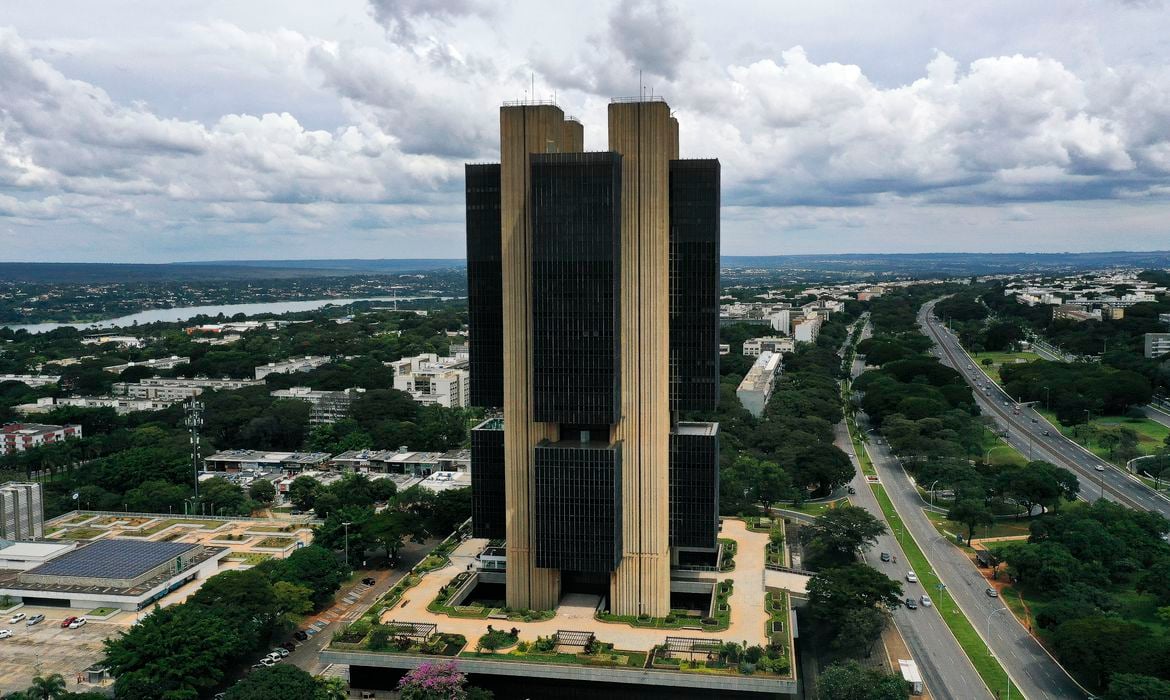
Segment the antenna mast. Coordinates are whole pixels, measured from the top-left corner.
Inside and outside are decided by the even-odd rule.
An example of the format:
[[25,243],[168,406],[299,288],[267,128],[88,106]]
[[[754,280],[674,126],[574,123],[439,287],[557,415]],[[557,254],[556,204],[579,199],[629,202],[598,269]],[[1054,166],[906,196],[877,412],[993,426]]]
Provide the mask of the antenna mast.
[[203,423],[203,416],[204,404],[192,396],[189,402],[185,407],[185,423],[190,432],[190,439],[192,454],[192,461],[194,477],[194,490],[196,503],[199,497],[199,449],[200,443],[199,430]]

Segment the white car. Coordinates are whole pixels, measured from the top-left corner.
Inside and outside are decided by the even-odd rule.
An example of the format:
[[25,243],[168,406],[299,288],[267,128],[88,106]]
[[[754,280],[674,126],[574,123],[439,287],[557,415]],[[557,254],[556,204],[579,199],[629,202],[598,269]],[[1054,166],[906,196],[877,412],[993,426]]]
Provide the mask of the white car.
[[1105,467],[1099,464],[1095,465],[1094,464],[1094,469],[1099,472],[1103,472],[1107,470]]
[[909,582],[914,583],[918,582],[918,578],[914,571],[909,571],[906,576],[906,580]]
[[266,657],[259,662],[264,665],[269,667],[273,666],[278,662],[270,657]]
[[12,636],[12,631],[8,629],[0,629],[0,639],[4,639],[8,638]]
[[87,624],[87,619],[84,617],[80,617],[69,624],[69,629],[77,629]]
[[929,595],[923,594],[920,599],[920,602],[923,607],[932,607],[933,603]]
[[20,622],[26,618],[26,614],[22,612],[18,612],[11,617],[9,621],[10,624],[14,624]]

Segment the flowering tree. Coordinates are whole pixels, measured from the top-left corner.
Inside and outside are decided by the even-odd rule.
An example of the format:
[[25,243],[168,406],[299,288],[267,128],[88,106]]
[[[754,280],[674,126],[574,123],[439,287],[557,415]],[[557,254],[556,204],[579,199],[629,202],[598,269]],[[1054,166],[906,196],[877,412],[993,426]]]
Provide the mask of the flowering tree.
[[464,674],[459,672],[454,662],[433,663],[424,662],[404,675],[398,686],[402,700],[465,700],[469,697],[465,687],[466,679]]

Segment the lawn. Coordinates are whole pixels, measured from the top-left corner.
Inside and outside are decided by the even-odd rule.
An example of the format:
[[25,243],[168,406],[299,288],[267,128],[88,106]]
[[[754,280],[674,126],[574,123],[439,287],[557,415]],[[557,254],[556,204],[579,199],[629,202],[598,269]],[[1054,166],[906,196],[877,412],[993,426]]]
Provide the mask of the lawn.
[[92,528],[80,527],[78,528],[70,528],[63,532],[60,538],[75,540],[85,540],[92,539],[106,531],[104,530]]
[[254,545],[256,548],[274,548],[283,549],[292,545],[296,540],[290,537],[284,537],[272,536],[264,539]]
[[[1011,695],[1018,697],[1022,696],[969,621],[954,602],[948,591],[935,588],[931,594],[934,599],[936,608],[988,688],[995,689],[1010,688]],[[911,567],[925,587],[939,580],[929,565],[924,555],[912,537],[901,537],[901,544]],[[892,532],[896,534],[905,526],[881,484],[870,484]]]
[[[986,372],[996,383],[1000,383],[999,367],[1005,364],[1012,364],[1020,362],[1029,362],[1040,358],[1037,354],[1029,352],[984,352],[980,353],[971,353],[972,362]],[[989,367],[982,363],[986,359],[990,359],[992,363]]]
[[[976,529],[976,538],[997,537],[1030,536],[1031,519],[1018,519],[996,520],[992,527],[980,527]],[[967,529],[966,525],[947,519],[944,514],[927,512],[927,516],[940,532],[952,539],[954,534],[961,534],[966,537]]]
[[253,566],[272,558],[272,554],[253,552],[234,552],[227,555],[226,559],[234,561],[240,561],[245,564]]
[[790,503],[775,504],[773,508],[792,511],[812,516],[818,516],[828,511],[845,504],[847,501],[843,498],[830,501],[808,502],[804,502],[798,505]]

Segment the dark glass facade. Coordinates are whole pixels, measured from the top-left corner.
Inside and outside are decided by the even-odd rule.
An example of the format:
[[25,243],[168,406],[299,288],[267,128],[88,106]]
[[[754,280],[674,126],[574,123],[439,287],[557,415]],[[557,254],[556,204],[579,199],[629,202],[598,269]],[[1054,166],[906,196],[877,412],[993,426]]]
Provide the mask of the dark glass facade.
[[544,442],[535,447],[535,502],[536,566],[578,572],[613,572],[621,558],[621,444],[607,445],[598,443]]
[[677,547],[712,549],[716,547],[718,532],[719,458],[718,423],[679,423],[670,436],[669,474],[670,546]]
[[532,253],[534,418],[540,422],[583,424],[611,424],[619,421],[620,361],[620,263],[621,157],[614,152],[586,153],[534,154],[531,158],[533,245]]
[[702,411],[716,409],[719,397],[719,314],[720,164],[714,159],[672,160],[670,166],[670,333],[671,408],[678,411]]
[[471,446],[472,530],[474,538],[505,539],[505,488],[504,465],[504,440],[503,419],[493,418],[485,421],[471,430]]
[[471,405],[483,407],[501,407],[503,403],[503,322],[500,190],[500,164],[467,164],[465,171],[467,264],[469,299]]

